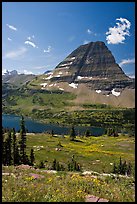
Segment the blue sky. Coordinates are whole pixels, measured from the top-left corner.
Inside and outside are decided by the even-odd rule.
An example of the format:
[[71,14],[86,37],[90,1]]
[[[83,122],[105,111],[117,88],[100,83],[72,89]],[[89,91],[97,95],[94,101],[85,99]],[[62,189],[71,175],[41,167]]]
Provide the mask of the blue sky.
[[47,70],[51,70],[69,54],[80,45],[90,42],[100,41],[104,41],[114,56],[117,62],[122,68],[127,75],[134,76],[135,74],[135,2],[3,2],[2,5],[2,71],[15,69],[20,73],[28,73],[41,74]]

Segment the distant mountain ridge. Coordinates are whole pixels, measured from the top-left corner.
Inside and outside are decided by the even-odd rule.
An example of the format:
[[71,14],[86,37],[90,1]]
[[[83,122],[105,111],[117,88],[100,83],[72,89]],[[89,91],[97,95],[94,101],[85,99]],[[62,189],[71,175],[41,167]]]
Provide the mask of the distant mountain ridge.
[[15,70],[10,71],[6,70],[7,71],[2,74],[3,76],[7,76],[12,75],[13,76],[14,75],[18,75],[18,72]]
[[17,74],[19,73],[15,70],[10,71],[6,70],[6,71],[2,76],[2,83],[6,83],[11,84],[17,86],[21,86],[32,80],[34,77],[35,79],[35,75],[31,74],[26,74],[28,75],[24,74]]

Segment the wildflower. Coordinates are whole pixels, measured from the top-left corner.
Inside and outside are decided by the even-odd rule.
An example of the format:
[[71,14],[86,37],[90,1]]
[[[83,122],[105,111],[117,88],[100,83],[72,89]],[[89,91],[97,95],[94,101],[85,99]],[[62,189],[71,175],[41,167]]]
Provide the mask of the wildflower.
[[25,180],[30,181],[31,181],[35,178],[32,176],[30,177],[26,177]]
[[77,193],[77,194],[81,194],[82,192],[82,190],[78,190]]
[[50,183],[52,180],[52,178],[50,178],[47,183]]

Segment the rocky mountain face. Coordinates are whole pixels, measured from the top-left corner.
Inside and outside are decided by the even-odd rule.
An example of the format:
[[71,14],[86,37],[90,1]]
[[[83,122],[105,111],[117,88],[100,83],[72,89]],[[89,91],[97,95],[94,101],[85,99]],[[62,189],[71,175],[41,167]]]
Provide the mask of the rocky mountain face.
[[123,71],[120,66],[116,63],[115,59],[111,52],[107,47],[104,42],[98,41],[96,42],[91,42],[85,45],[82,45],[75,50],[56,66],[55,69],[48,73],[47,73],[39,78],[39,84],[42,90],[57,90],[74,93],[77,96],[76,101],[77,104],[84,103],[100,103],[109,104],[114,106],[127,107],[135,107],[135,81],[133,78],[129,78]]
[[69,83],[85,83],[92,89],[98,89],[111,90],[114,88],[123,88],[127,87],[134,88],[134,80],[125,75],[123,71],[116,62],[114,57],[111,52],[107,47],[104,42],[98,41],[96,42],[92,42],[88,44],[80,46],[75,50],[67,57],[60,63],[56,66],[55,70],[61,72],[61,76],[57,78],[54,78],[51,80],[66,81]]
[[85,45],[82,45],[75,50],[60,63],[56,66],[54,70],[47,71],[43,74],[38,76],[32,75],[18,74],[15,69],[14,71],[5,73],[2,77],[2,96],[6,97],[8,92],[10,94],[13,89],[16,90],[24,87],[32,92],[34,91],[39,92],[50,92],[51,94],[55,92],[63,94],[65,92],[69,92],[73,93],[77,97],[73,100],[74,106],[74,111],[77,106],[78,110],[83,104],[106,104],[118,107],[126,107],[131,108],[135,107],[135,80],[126,76],[122,69],[116,62],[114,57],[111,52],[107,47],[104,42],[99,41],[95,42],[91,42]]

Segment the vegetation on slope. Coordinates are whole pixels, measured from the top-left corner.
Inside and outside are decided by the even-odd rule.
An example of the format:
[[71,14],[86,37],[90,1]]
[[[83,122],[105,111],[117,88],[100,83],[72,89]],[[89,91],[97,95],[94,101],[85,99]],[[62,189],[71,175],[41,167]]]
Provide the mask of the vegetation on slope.
[[26,85],[17,91],[13,90],[8,93],[5,91],[7,94],[3,99],[2,103],[3,107],[3,113],[22,115],[30,117],[34,119],[39,120],[46,123],[57,123],[66,125],[70,124],[71,125],[75,125],[100,126],[106,128],[110,127],[115,127],[119,130],[127,131],[134,135],[135,123],[134,125],[135,117],[135,109],[130,109],[122,108],[124,109],[116,108],[103,104],[85,104],[81,105],[82,110],[78,110],[72,111],[71,108],[77,105],[73,103],[73,99],[75,99],[75,95],[71,93],[60,91],[48,91],[42,90],[28,89]]
[[135,182],[133,178],[120,178],[118,175],[116,178],[107,176],[108,177],[101,176],[97,176],[90,175],[84,176],[81,174],[72,173],[68,174],[64,173],[60,173],[55,174],[47,173],[41,170],[37,171],[32,169],[28,170],[23,169],[19,169],[11,167],[3,167],[3,172],[7,172],[12,173],[11,176],[3,176],[2,181],[2,201],[5,202],[85,202],[85,196],[89,194],[101,197],[107,199],[111,202],[135,202],[135,192],[134,188]]
[[[111,202],[133,202],[135,199],[134,161],[134,147],[135,139],[127,136],[111,137],[107,136],[95,137],[92,136],[88,137],[76,137],[75,141],[70,141],[69,135],[62,138],[58,136],[54,136],[43,134],[28,134],[26,143],[27,145],[27,152],[30,152],[30,149],[34,148],[35,160],[34,167],[38,167],[41,160],[44,162],[45,168],[39,169],[40,168],[23,169],[11,166],[9,167],[3,166],[3,173],[7,172],[11,174],[9,176],[3,175],[2,180],[2,201],[13,202],[54,202],[52,201],[59,202],[75,202],[73,201],[81,202],[85,201],[85,196],[90,194],[108,199]],[[55,174],[48,173],[46,169],[51,169],[53,164],[54,158],[67,169],[67,165],[73,155],[78,163],[81,164],[81,172],[80,173],[61,171]],[[130,161],[132,166],[132,177],[126,177],[103,175],[102,173],[112,173],[114,161],[118,165],[120,155],[122,160]],[[82,172],[87,171],[92,171],[91,175],[84,175]],[[56,151],[58,146],[62,150]],[[101,173],[100,174],[94,173],[93,171]]]
[[[61,136],[52,134],[26,134],[23,117],[22,116],[20,133],[13,132],[11,137],[10,132],[3,132],[2,136],[3,142],[3,146],[6,150],[2,152],[6,159],[3,167],[2,168],[3,173],[2,180],[2,202],[52,202],[81,202],[85,201],[85,197],[90,194],[107,199],[111,202],[131,202],[135,200],[135,138],[132,137],[120,135],[116,137],[104,135],[99,137],[90,136],[86,134],[87,136],[76,137],[74,127],[70,135]],[[12,161],[11,157],[15,152],[11,150],[17,145],[21,146],[18,149],[21,160],[15,163],[15,159],[12,167]],[[125,175],[119,175],[119,172],[123,174],[128,173],[128,177]],[[30,156],[31,164],[27,156],[31,152]],[[18,165],[20,164],[29,164],[30,166]],[[130,164],[130,168],[126,164]],[[53,172],[54,169],[58,170]]]

